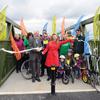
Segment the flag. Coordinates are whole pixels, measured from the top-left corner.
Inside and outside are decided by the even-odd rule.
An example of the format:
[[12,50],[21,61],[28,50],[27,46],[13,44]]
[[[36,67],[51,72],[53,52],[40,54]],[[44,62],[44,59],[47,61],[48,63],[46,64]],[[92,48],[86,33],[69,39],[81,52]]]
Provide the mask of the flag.
[[0,40],[5,40],[7,38],[7,34],[6,27],[7,29],[6,20],[6,13],[7,5],[0,13]]
[[80,25],[81,22],[83,17],[85,16],[83,15],[81,16],[80,16],[77,22],[75,22],[77,23],[72,26],[73,29],[71,33],[72,33],[72,35],[76,36],[76,30],[79,29]]
[[92,39],[90,35],[92,34],[88,34],[90,33],[86,31],[85,35],[84,48],[84,54],[92,54],[90,46],[88,42],[88,41]]
[[56,35],[56,16],[53,17],[52,26],[52,34],[55,33]]
[[[19,52],[19,50],[13,37],[12,32],[10,34],[11,45],[14,51]],[[17,60],[20,60],[21,58],[21,53],[14,53],[15,56]]]
[[61,30],[62,36],[65,32],[65,17],[64,17],[62,23]]
[[23,21],[23,19],[21,19],[20,25],[21,33],[26,36],[27,36],[27,31]]
[[94,37],[94,41],[98,40],[99,38],[100,40],[100,6],[99,6],[94,17],[93,22],[93,27]]
[[48,22],[43,26],[43,33],[44,31],[47,32],[47,28]]

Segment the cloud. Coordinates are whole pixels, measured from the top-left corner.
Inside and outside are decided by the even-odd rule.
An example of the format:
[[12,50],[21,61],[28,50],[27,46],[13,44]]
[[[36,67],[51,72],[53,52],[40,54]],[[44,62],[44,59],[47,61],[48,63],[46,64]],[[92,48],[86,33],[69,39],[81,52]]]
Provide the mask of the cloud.
[[27,25],[28,30],[32,30],[30,31],[36,30],[36,29],[41,31],[43,26],[46,22],[49,22],[48,27],[49,32],[51,32],[52,22],[52,18],[55,14],[57,17],[57,30],[60,30],[61,26],[61,24],[63,16],[67,17],[66,18],[66,27],[74,23],[75,23],[76,19],[80,18],[78,17],[84,14],[87,18],[87,16],[94,15],[96,10],[99,5],[100,7],[100,0],[0,0],[0,10],[4,5],[8,5],[7,14],[8,17],[15,21],[19,23],[20,19],[23,17],[25,21],[26,27]]
[[58,18],[63,18],[61,17],[66,16],[68,18],[77,18],[82,15],[87,15],[85,16],[89,15],[94,14],[98,6],[100,6],[100,1],[88,0],[89,1],[85,0],[77,0],[75,3],[75,0],[69,0],[69,3],[68,1],[64,3],[62,2],[59,3],[50,7],[51,8],[48,8],[46,12],[44,12],[47,18],[48,19],[52,19],[52,16],[56,15]]

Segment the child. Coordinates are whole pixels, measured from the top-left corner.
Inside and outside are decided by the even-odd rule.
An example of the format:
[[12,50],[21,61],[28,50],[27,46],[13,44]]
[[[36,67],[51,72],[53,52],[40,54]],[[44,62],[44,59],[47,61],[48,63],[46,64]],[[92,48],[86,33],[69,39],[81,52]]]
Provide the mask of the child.
[[[67,75],[69,76],[71,71],[71,68],[73,68],[74,63],[73,56],[73,52],[71,48],[70,50],[69,48],[68,53],[65,60],[65,70]],[[73,70],[74,69],[72,69],[72,70]]]
[[61,78],[62,75],[64,70],[65,62],[65,57],[66,56],[62,55],[60,57],[60,65],[57,69],[57,72],[58,76],[56,77]]
[[79,79],[81,75],[81,71],[82,59],[81,59],[79,54],[77,52],[74,56],[75,60],[74,68],[74,72],[75,74],[77,79]]

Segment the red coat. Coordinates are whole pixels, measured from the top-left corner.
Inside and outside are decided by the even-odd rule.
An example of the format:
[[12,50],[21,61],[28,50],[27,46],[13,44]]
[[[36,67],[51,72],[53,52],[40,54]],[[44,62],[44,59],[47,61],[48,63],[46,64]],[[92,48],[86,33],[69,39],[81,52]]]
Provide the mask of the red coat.
[[56,41],[50,41],[44,50],[43,53],[44,55],[47,51],[47,55],[45,64],[47,67],[51,67],[52,65],[56,65],[58,67],[60,63],[59,62],[59,56],[58,51],[61,45],[66,43],[69,42],[73,42],[73,40],[67,40],[63,41],[59,41],[57,44]]

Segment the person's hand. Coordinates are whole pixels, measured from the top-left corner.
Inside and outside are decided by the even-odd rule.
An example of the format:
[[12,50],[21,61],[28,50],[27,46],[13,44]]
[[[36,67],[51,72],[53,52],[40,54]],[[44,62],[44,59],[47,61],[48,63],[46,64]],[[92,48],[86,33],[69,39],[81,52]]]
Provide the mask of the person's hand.
[[42,47],[37,47],[36,50],[38,52],[40,52],[42,49]]
[[28,54],[30,52],[25,52],[25,54]]
[[40,48],[38,46],[36,49],[37,52],[40,52]]
[[41,51],[42,55],[44,55],[43,51],[42,53]]
[[75,67],[77,64],[78,63],[75,63]]

